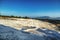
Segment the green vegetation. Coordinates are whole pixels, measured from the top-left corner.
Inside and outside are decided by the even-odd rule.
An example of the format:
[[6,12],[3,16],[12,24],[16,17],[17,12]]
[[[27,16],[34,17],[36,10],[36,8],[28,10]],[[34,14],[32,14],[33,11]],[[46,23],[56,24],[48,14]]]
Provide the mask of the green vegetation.
[[23,16],[25,17],[18,16],[10,15],[12,16],[2,15],[0,13],[0,19],[1,17],[4,18],[20,18],[29,19],[31,17]]

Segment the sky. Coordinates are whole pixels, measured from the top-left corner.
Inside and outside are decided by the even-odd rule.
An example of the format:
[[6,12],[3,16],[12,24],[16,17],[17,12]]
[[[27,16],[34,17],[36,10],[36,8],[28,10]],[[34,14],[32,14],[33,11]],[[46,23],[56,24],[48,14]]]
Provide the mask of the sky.
[[60,0],[0,0],[0,13],[3,15],[9,15],[22,16],[47,16],[56,17],[60,17]]

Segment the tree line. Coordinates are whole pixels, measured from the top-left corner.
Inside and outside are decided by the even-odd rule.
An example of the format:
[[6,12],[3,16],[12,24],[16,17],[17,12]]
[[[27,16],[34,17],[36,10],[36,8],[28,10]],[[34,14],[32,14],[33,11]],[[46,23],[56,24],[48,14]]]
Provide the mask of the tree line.
[[29,19],[31,17],[26,16],[22,17],[23,16],[19,16],[9,15],[11,16],[5,15],[1,15],[0,13],[0,17],[4,17],[8,18],[6,17],[13,18],[25,18]]

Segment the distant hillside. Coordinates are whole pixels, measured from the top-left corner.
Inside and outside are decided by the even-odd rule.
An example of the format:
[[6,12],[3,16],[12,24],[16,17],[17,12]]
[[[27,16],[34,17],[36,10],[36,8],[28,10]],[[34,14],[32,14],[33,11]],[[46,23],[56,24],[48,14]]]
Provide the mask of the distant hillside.
[[27,16],[21,17],[23,16],[16,16],[12,15],[10,16],[4,15],[0,15],[0,18],[23,18],[28,19],[31,18]]

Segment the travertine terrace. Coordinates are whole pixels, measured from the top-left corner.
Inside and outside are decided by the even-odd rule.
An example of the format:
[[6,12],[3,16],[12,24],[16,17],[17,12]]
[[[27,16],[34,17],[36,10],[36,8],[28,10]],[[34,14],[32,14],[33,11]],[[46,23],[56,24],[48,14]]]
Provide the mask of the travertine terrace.
[[19,30],[24,27],[28,28],[29,27],[30,27],[43,28],[53,29],[57,26],[56,25],[46,22],[38,20],[30,19],[17,18],[10,18],[8,19],[0,19],[0,24],[2,24],[6,26],[10,26],[11,27]]

